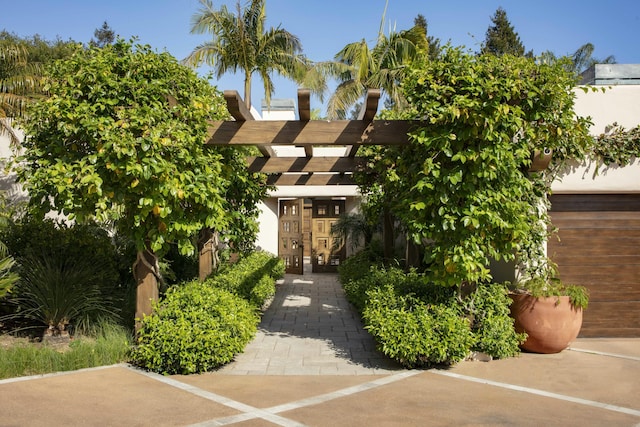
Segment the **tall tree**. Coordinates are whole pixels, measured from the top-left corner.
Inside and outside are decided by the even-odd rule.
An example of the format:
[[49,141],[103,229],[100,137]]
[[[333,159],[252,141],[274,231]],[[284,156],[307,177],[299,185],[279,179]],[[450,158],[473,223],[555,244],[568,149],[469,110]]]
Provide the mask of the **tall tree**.
[[[616,63],[615,57],[612,55],[602,59],[594,58],[593,53],[595,48],[592,43],[586,43],[578,48],[576,51],[568,56],[569,61],[563,62],[568,71],[579,74],[595,64],[611,64]],[[537,58],[540,63],[552,64],[558,62],[560,59],[551,51],[545,51]]]
[[24,127],[28,136],[23,144],[25,152],[17,174],[31,196],[31,209],[41,215],[50,210],[59,211],[80,222],[90,219],[112,222],[122,236],[128,236],[137,246],[137,258],[133,271],[138,283],[138,318],[151,311],[151,301],[158,296],[157,282],[160,278],[158,260],[168,249],[170,243],[176,243],[183,254],[195,253],[194,238],[201,229],[234,230],[236,224],[226,212],[234,208],[245,209],[259,197],[263,188],[246,182],[242,188],[236,186],[257,177],[247,175],[245,163],[237,160],[243,156],[228,148],[218,150],[204,146],[209,120],[226,118],[228,114],[222,95],[187,67],[181,65],[167,53],[154,53],[149,46],[136,46],[118,39],[113,45],[79,51],[69,59],[56,62],[50,72],[50,97],[33,105]]
[[115,34],[106,21],[104,21],[101,27],[94,31],[94,35],[95,39],[93,37],[88,44],[93,47],[97,47],[101,48],[107,45],[112,44],[115,40]]
[[42,75],[44,65],[54,60],[69,57],[77,47],[77,43],[62,40],[48,41],[37,35],[29,38],[22,38],[2,30],[0,34],[0,134],[5,134],[9,136],[11,143],[15,148],[19,143],[19,137],[13,126],[14,120],[24,117],[27,104],[46,95],[43,82]]
[[425,34],[427,39],[429,59],[434,60],[439,56],[441,50],[440,39],[428,34],[428,23],[426,19],[423,14],[418,14],[414,20],[414,26],[423,28]]
[[517,56],[523,56],[525,53],[525,48],[521,41],[519,36],[508,19],[506,11],[500,6],[491,18],[492,24],[487,30],[484,41],[481,48],[480,54],[491,54],[499,56],[506,54]]
[[0,134],[8,135],[12,146],[17,147],[19,143],[19,137],[13,126],[13,119],[22,117],[28,102],[41,92],[41,81],[40,68],[38,64],[32,64],[28,62],[28,56],[26,48],[20,44],[5,44],[0,46]]
[[387,36],[384,32],[384,13],[375,45],[371,49],[365,39],[348,44],[337,53],[331,66],[334,76],[338,78],[339,83],[334,93],[328,101],[327,114],[330,118],[343,118],[347,116],[348,112],[366,93],[367,89],[371,88],[382,89],[392,104],[399,107],[405,104],[398,85],[404,77],[407,64],[420,55],[424,54],[429,48],[424,27],[419,24],[408,30],[398,32],[392,29]]
[[271,75],[274,71],[285,77],[298,81],[302,79],[308,66],[308,60],[301,54],[302,48],[299,38],[282,28],[265,28],[266,14],[266,0],[251,0],[244,9],[237,3],[235,15],[223,5],[219,10],[214,9],[211,0],[200,0],[202,8],[192,18],[192,33],[198,34],[209,33],[213,39],[196,47],[184,61],[191,66],[198,66],[203,63],[212,66],[218,78],[230,71],[235,73],[239,70],[244,73],[244,100],[247,107],[251,107],[251,90],[252,76],[257,73],[262,80],[266,101],[270,102],[274,87]]
[[616,62],[615,57],[611,55],[603,59],[594,58],[593,53],[595,48],[592,43],[586,43],[577,49],[571,56],[573,66],[573,70],[577,75],[596,64],[602,63],[607,64],[611,64]]

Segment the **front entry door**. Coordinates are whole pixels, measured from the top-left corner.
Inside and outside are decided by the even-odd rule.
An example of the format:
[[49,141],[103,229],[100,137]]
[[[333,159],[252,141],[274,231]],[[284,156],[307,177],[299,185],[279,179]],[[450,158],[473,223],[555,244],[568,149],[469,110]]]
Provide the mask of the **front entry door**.
[[303,274],[302,216],[303,210],[302,199],[297,199],[293,200],[281,200],[279,210],[279,257],[284,260],[287,274]]
[[337,268],[345,258],[345,249],[344,245],[338,248],[334,248],[334,240],[331,234],[331,227],[340,215],[344,213],[345,205],[345,200],[314,200],[312,207],[312,272],[337,272]]

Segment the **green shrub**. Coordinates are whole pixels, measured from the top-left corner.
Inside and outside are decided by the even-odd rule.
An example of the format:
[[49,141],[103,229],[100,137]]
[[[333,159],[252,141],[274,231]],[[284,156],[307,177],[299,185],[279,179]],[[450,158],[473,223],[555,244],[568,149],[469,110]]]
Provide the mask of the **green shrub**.
[[373,248],[368,247],[354,254],[349,257],[339,265],[338,270],[339,278],[341,283],[345,284],[353,280],[357,280],[368,274],[371,266],[374,265],[382,265],[382,259]]
[[460,311],[455,307],[437,304],[427,304],[410,295],[398,295],[392,286],[385,287],[370,290],[368,301],[363,313],[366,328],[377,341],[380,349],[384,354],[408,367],[427,366],[438,364],[453,364],[465,358],[474,340],[468,320],[460,315]]
[[519,345],[526,335],[516,333],[509,312],[510,299],[505,285],[494,284],[480,285],[469,297],[461,298],[455,287],[439,286],[429,282],[425,276],[413,270],[406,272],[396,267],[386,267],[372,263],[366,254],[359,254],[346,260],[340,274],[347,298],[361,313],[367,328],[377,341],[382,351],[390,357],[408,366],[456,363],[473,350],[485,352],[495,358],[511,357],[519,353]]
[[369,266],[369,270],[360,277],[345,281],[343,285],[348,301],[352,303],[359,312],[363,311],[367,304],[369,290],[377,289],[385,285],[393,286],[395,288],[400,288],[406,279],[405,273],[401,270],[397,268],[386,268],[383,266],[375,266]]
[[164,374],[188,374],[208,371],[231,361],[236,354],[241,352],[255,334],[259,318],[253,306],[243,299],[228,292],[197,281],[193,281],[182,285],[169,288],[165,296],[154,308],[153,313],[142,320],[136,347],[132,350],[132,362],[141,367]]
[[[71,313],[76,313],[65,321],[77,328],[83,328],[98,317],[110,317],[113,321],[117,318],[114,314],[122,314],[122,318],[133,319],[132,302],[135,290],[131,268],[136,253],[130,251],[130,245],[95,224],[72,225],[47,219],[41,220],[28,216],[24,221],[10,224],[2,231],[2,238],[16,262],[15,271],[23,278],[16,285],[2,311],[11,315],[24,326],[35,326],[34,322],[47,325]],[[47,299],[42,308],[32,302],[35,296]],[[86,301],[81,297],[84,291],[87,296]],[[55,315],[55,311],[65,311],[59,315]],[[84,307],[72,307],[79,304]],[[93,305],[96,310],[89,309]],[[93,316],[90,312],[100,316]]]
[[257,307],[262,307],[266,301],[275,295],[275,280],[283,276],[285,268],[282,260],[275,256],[263,251],[256,251],[240,259],[234,264],[227,265],[220,271],[210,277],[207,281],[211,286],[226,290],[248,301]]
[[98,260],[89,260],[80,257],[67,258],[58,254],[51,254],[47,257],[39,257],[33,254],[20,258],[20,278],[16,285],[8,302],[16,309],[11,317],[15,319],[26,319],[49,329],[52,334],[56,335],[66,331],[68,326],[72,325],[76,331],[84,331],[93,323],[100,320],[119,320],[118,313],[110,294],[106,290],[114,287],[113,283],[104,284],[98,281],[108,276],[109,267]]
[[500,284],[485,284],[478,286],[474,293],[465,302],[467,314],[473,319],[472,330],[477,338],[472,350],[484,352],[495,358],[512,357],[520,353],[519,345],[526,339],[526,334],[517,334],[514,327],[514,321],[510,316],[509,307],[511,303],[506,285]]
[[0,298],[7,294],[11,288],[15,283],[18,279],[17,274],[11,271],[11,270],[15,263],[14,259],[9,255],[6,247],[0,240]]

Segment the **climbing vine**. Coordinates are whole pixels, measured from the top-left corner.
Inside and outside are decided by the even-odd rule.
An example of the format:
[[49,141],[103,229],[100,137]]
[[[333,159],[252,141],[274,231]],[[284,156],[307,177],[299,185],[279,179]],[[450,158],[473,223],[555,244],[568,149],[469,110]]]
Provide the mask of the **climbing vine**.
[[593,149],[593,156],[600,161],[606,166],[613,164],[617,164],[623,167],[628,165],[636,158],[640,157],[640,125],[634,128],[628,130],[614,122],[605,128],[605,131],[596,138],[596,142]]

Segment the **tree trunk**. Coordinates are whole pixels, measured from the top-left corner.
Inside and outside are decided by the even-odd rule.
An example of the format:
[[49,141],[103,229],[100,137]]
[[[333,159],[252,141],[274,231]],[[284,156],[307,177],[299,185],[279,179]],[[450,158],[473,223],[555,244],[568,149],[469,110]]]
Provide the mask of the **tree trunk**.
[[133,268],[134,275],[137,285],[135,323],[135,330],[138,331],[140,327],[140,322],[143,317],[152,313],[153,303],[159,299],[159,285],[158,280],[159,276],[157,255],[149,249],[137,252],[137,258]]
[[218,249],[219,237],[219,233],[208,229],[202,229],[198,240],[199,260],[199,280],[203,281],[215,270],[216,270],[219,264]]
[[383,214],[383,234],[384,256],[385,260],[388,261],[392,260],[394,255],[394,235],[393,218],[391,214],[387,208],[385,208]]
[[246,107],[250,112],[251,106],[251,78],[249,73],[247,73],[244,83],[244,93],[245,99],[244,99]]

